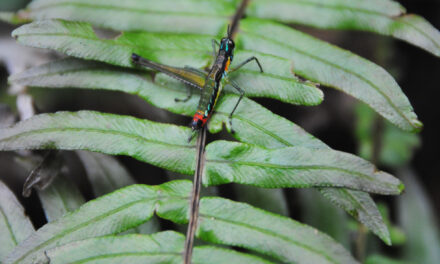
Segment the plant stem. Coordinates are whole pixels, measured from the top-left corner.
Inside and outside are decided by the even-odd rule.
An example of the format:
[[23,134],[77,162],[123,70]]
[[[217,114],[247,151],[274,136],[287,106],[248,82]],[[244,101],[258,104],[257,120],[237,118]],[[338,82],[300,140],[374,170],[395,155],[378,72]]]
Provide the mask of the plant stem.
[[237,10],[232,19],[231,27],[230,29],[232,37],[234,38],[238,28],[238,24],[241,18],[242,18],[247,7],[249,2],[249,0],[243,0]]
[[199,214],[200,192],[201,190],[202,176],[204,164],[204,152],[206,137],[206,125],[201,130],[198,135],[197,142],[196,165],[193,186],[190,205],[189,211],[190,213],[189,217],[189,221],[184,249],[184,253],[183,257],[184,261],[184,264],[190,264],[191,262],[194,241],[195,233],[196,232]]
[[[372,134],[372,145],[371,162],[374,164],[378,164],[380,161],[380,155],[382,148],[383,130],[384,122],[382,118],[377,114],[373,123]],[[365,258],[366,245],[367,241],[367,235],[368,229],[362,224],[358,224],[358,230],[357,237],[355,243],[356,247],[355,252],[357,259],[361,262],[363,262]]]
[[356,253],[355,251],[356,257],[361,263],[363,263],[364,259],[365,259],[365,255],[367,232],[368,231],[366,227],[362,224],[358,224],[358,230],[357,237],[355,242],[356,248]]
[[[206,137],[206,126],[204,126],[198,135],[197,142],[196,164],[191,201],[189,210],[190,214],[189,217],[189,221],[184,249],[184,253],[183,257],[184,261],[184,264],[191,264],[191,262],[193,247],[195,234],[197,227],[199,212],[200,195],[202,179],[202,175],[204,163],[204,152]],[[234,15],[232,21],[230,31],[232,36],[234,37],[237,30],[239,21],[243,16],[247,6],[248,6],[249,0],[243,0]]]

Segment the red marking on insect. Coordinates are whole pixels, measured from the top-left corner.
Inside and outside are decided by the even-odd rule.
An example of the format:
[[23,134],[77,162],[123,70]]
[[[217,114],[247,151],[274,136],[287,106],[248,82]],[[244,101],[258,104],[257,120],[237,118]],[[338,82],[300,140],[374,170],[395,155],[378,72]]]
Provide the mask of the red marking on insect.
[[197,111],[194,116],[191,124],[191,128],[192,126],[193,130],[196,130],[202,128],[206,123],[209,117],[205,117],[202,111]]

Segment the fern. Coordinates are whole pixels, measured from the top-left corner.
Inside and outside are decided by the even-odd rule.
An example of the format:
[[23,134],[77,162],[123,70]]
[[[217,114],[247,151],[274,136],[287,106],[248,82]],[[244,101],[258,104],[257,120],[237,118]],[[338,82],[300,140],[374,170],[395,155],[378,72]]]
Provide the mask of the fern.
[[[137,53],[152,60],[171,65],[203,68],[211,64],[211,39],[222,36],[240,1],[172,0],[155,1],[135,0],[33,0],[26,9],[13,13],[0,13],[0,18],[19,24],[27,23],[14,30],[12,34],[20,44],[59,52],[70,57],[28,69],[9,78],[10,84],[22,87],[91,89],[119,91],[139,96],[151,105],[188,117],[194,113],[198,98],[195,94],[186,102],[175,102],[174,98],[185,97],[185,86],[165,76],[135,69],[130,60],[130,54]],[[236,38],[237,46],[236,60],[256,55],[264,66],[264,74],[251,64],[230,77],[245,87],[247,97],[272,98],[289,104],[314,106],[322,102],[323,94],[317,83],[342,91],[360,100],[394,125],[405,131],[418,132],[422,126],[405,94],[387,71],[370,61],[282,24],[295,23],[327,29],[348,29],[363,30],[399,38],[440,57],[440,33],[422,18],[405,14],[404,8],[394,1],[280,0],[253,0],[247,6],[245,19],[241,20]],[[191,182],[186,180],[173,180],[158,186],[137,185],[126,169],[113,158],[102,154],[77,151],[91,182],[96,199],[84,203],[84,197],[63,177],[58,177],[48,189],[38,191],[49,223],[35,231],[12,193],[0,181],[1,228],[0,237],[7,247],[0,247],[0,260],[5,263],[77,263],[105,261],[117,263],[181,263],[184,235],[173,231],[159,232],[157,220],[153,215],[180,224],[187,224]],[[232,118],[236,142],[217,140],[207,144],[203,183],[206,187],[230,183],[269,188],[316,188],[325,199],[344,210],[389,245],[391,241],[388,229],[369,193],[398,196],[404,189],[402,182],[392,175],[378,170],[372,163],[351,154],[334,150],[290,121],[272,112],[249,98],[245,97]],[[195,140],[187,142],[190,128],[169,124],[163,124],[133,117],[90,111],[79,111],[37,115],[10,127],[0,129],[0,150],[43,149],[84,150],[113,155],[125,155],[170,171],[190,175],[194,174],[196,149]],[[264,210],[251,205],[210,195],[202,197],[196,237],[211,244],[194,248],[193,263],[358,263],[345,247],[324,233],[273,211],[283,214],[286,210],[269,207]],[[209,132],[218,133],[225,127],[230,132],[228,117],[238,97],[232,90],[225,90],[208,125]],[[279,195],[279,189],[258,190],[261,198],[286,203]],[[94,27],[123,32],[115,38],[102,38],[97,35]],[[244,196],[256,189],[240,186]],[[246,249],[245,253],[222,247],[228,246]]]

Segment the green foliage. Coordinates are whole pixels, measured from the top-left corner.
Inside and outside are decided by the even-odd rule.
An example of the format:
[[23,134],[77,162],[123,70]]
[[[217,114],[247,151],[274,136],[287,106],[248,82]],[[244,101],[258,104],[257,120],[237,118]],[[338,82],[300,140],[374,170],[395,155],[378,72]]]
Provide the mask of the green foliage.
[[440,257],[440,232],[434,216],[435,217],[433,206],[426,196],[425,192],[412,171],[408,169],[406,169],[399,172],[399,176],[408,184],[408,188],[404,196],[398,198],[399,223],[406,234],[407,240],[403,248],[404,250],[405,259],[414,263],[436,263]]
[[6,258],[5,263],[28,263],[45,262],[47,257],[44,253],[45,250],[74,241],[99,236],[111,234],[116,234],[137,226],[147,221],[152,216],[155,210],[159,214],[164,214],[168,216],[180,216],[180,221],[182,221],[182,215],[185,211],[182,209],[177,213],[175,207],[183,208],[187,205],[187,201],[191,186],[190,182],[184,181],[178,182],[171,182],[158,186],[133,185],[125,188],[82,205],[78,210],[68,214],[57,220],[47,224],[31,235],[27,240],[16,247],[10,255]]
[[338,188],[327,188],[321,189],[321,193],[333,203],[342,208],[352,216],[371,230],[375,234],[383,240],[387,245],[391,245],[391,240],[389,232],[376,205],[370,196],[366,193],[358,191]]
[[356,128],[356,134],[359,144],[359,155],[367,160],[371,160],[373,153],[372,154],[374,137],[380,135],[382,144],[379,150],[378,157],[378,161],[386,166],[397,167],[404,165],[411,159],[414,149],[420,145],[420,140],[418,136],[398,129],[388,122],[382,120],[369,108],[363,104],[358,104],[356,108],[357,121]]
[[209,198],[202,198],[200,211],[201,217],[197,234],[200,238],[210,241],[229,245],[240,246],[267,254],[283,262],[293,263],[357,263],[343,247],[326,235],[313,228],[299,223],[287,218],[272,214],[245,204],[230,201],[225,199],[207,197]]
[[[52,263],[80,263],[97,262],[101,261],[107,263],[181,263],[181,254],[184,244],[184,236],[178,233],[171,231],[167,231],[154,234],[149,236],[145,235],[103,236],[103,237],[93,238],[55,248],[51,250],[47,253]],[[212,263],[216,264],[239,263],[271,263],[260,258],[230,250],[217,247],[199,246],[194,248],[194,252],[193,263]],[[99,250],[90,250],[91,247],[95,247],[99,244]]]
[[181,32],[186,32],[208,34],[221,34],[223,28],[228,22],[228,17],[233,15],[240,0],[227,1],[229,0],[221,0],[214,3],[210,1],[187,0],[181,3],[172,0],[160,1],[162,2],[152,1],[132,0],[123,2],[116,0],[96,0],[92,2],[85,0],[63,0],[59,1],[45,0],[34,1],[24,10],[17,14],[17,18],[25,20],[37,20],[54,19],[56,18],[77,21],[85,21],[100,27],[124,31]]
[[48,222],[55,220],[59,218],[63,215],[78,208],[86,201],[74,183],[69,179],[62,175],[60,175],[54,179],[50,186],[45,189],[38,192],[46,217]]
[[[112,192],[123,187],[132,185],[136,183],[126,168],[113,157],[98,153],[85,151],[76,151],[76,153],[80,159],[83,165],[92,188],[93,192],[96,197]],[[159,224],[156,218],[154,217],[147,222],[139,226],[135,227],[132,231],[136,233],[150,234],[159,231]]]
[[0,182],[0,215],[2,216],[0,219],[0,242],[2,246],[0,248],[0,260],[4,259],[14,248],[26,238],[34,232],[34,228],[28,217],[24,213],[24,209],[19,202],[12,192],[7,187],[1,180]]
[[[34,0],[27,8],[16,13],[1,13],[0,18],[17,23],[34,22],[19,27],[12,34],[23,45],[57,51],[71,57],[29,69],[8,79],[15,86],[62,89],[69,88],[119,91],[139,96],[152,105],[174,113],[189,116],[193,115],[199,96],[195,94],[186,102],[175,102],[173,98],[185,98],[185,86],[161,74],[153,75],[134,66],[129,58],[133,52],[155,61],[175,66],[190,66],[203,69],[212,63],[211,39],[223,36],[226,28],[240,1],[172,0],[155,1],[135,0],[126,1],[108,0]],[[393,125],[412,132],[419,131],[422,125],[396,81],[381,67],[350,52],[334,46],[279,23],[297,23],[322,28],[364,30],[400,38],[439,56],[440,52],[440,35],[429,23],[417,16],[404,15],[404,9],[394,1],[326,0],[297,1],[293,0],[254,0],[246,9],[247,19],[241,19],[236,37],[237,47],[233,62],[239,62],[250,56],[257,56],[265,69],[263,75],[251,64],[229,77],[245,88],[247,97],[265,97],[296,105],[318,105],[323,99],[323,93],[314,82],[340,90],[362,101],[387,120],[385,138],[409,141],[405,156],[385,162],[395,164],[408,159],[411,148],[416,144],[412,136],[403,136]],[[180,263],[184,238],[182,234],[170,231],[144,235],[117,235],[122,232],[151,233],[158,231],[153,215],[181,224],[187,223],[191,181],[173,181],[157,186],[136,185],[126,169],[113,158],[102,154],[79,151],[78,155],[83,163],[94,193],[98,198],[83,204],[83,197],[63,178],[57,178],[49,188],[39,192],[47,218],[51,221],[35,232],[15,198],[6,187],[0,184],[0,208],[6,222],[1,222],[0,237],[7,240],[8,247],[0,247],[0,261],[7,263],[33,263],[37,262],[66,263],[102,262],[125,263]],[[403,191],[403,185],[398,179],[359,157],[332,149],[290,121],[273,113],[249,98],[244,98],[232,118],[234,132],[232,136],[240,142],[214,141],[207,146],[203,183],[207,186],[229,183],[245,184],[266,188],[317,188],[324,198],[346,211],[389,245],[391,241],[388,229],[369,193],[397,195]],[[189,175],[194,173],[195,140],[187,143],[190,128],[153,122],[132,117],[88,111],[42,114],[0,130],[0,150],[40,149],[85,150],[115,155],[125,155],[165,169]],[[268,211],[288,214],[281,190],[259,190],[256,194],[282,204],[277,208],[262,209],[217,197],[201,198],[200,215],[196,236],[206,242],[247,249],[246,254],[214,246],[198,246],[194,248],[193,263],[268,263],[272,260],[291,263],[358,263],[342,245],[316,229]],[[209,132],[232,131],[227,118],[239,98],[230,87],[225,87],[225,93],[219,100],[208,126]],[[347,234],[338,219],[346,219],[339,214],[331,224],[319,227],[330,233],[346,246]],[[326,200],[321,200],[309,214],[317,218],[320,212],[334,213],[336,208],[327,209]],[[392,143],[384,148],[383,160],[400,151],[401,145]],[[113,38],[103,37],[95,27],[124,32]],[[358,133],[364,133],[371,122],[367,113]],[[371,134],[359,135],[367,146],[371,143]],[[243,200],[260,204],[252,195],[242,195]],[[238,186],[238,190],[250,193],[254,188]]]
[[193,144],[187,142],[190,129],[188,128],[156,123],[131,117],[106,114],[89,111],[80,111],[75,113],[65,112],[60,112],[53,114],[42,114],[21,122],[11,128],[2,130],[0,148],[4,150],[25,149],[63,149],[68,150],[79,149],[102,152],[109,154],[128,155],[143,161],[179,172],[192,174],[193,168],[193,163],[195,153]]
[[[241,29],[243,33],[238,36],[238,42],[241,49],[253,51],[254,55],[262,53],[273,55],[295,61],[295,72],[311,80],[340,89],[372,106],[378,112],[395,124],[406,130],[413,131],[419,130],[422,125],[413,111],[408,100],[392,77],[384,70],[378,66],[364,59],[287,27],[273,23],[250,19],[241,21]],[[198,36],[193,34],[177,35],[170,34],[160,35],[152,33],[126,33],[114,40],[102,39],[98,38],[89,24],[59,20],[42,20],[23,26],[12,33],[19,43],[34,47],[54,49],[68,55],[85,59],[103,61],[114,65],[133,67],[130,61],[133,52],[162,63],[173,65],[180,65],[191,62],[190,66],[197,67],[206,66],[210,53],[210,36]],[[283,42],[270,38],[271,35],[283,38]],[[319,59],[312,53],[316,50],[321,50]],[[172,43],[171,48],[167,49],[165,43]],[[286,43],[296,43],[293,47]]]
[[[50,20],[37,22],[24,26],[13,32],[18,41],[30,46],[53,49],[75,57],[100,61],[115,65],[127,67],[134,67],[131,62],[131,54],[136,53],[150,59],[171,65],[187,65],[198,68],[206,66],[212,54],[211,40],[213,36],[190,34],[171,34],[139,32],[128,32],[115,39],[102,39],[98,38],[90,25],[85,23],[71,22],[60,20]],[[301,81],[291,73],[292,66],[290,60],[268,55],[261,55],[261,63],[265,65],[265,73],[261,74],[256,66],[237,74],[237,82],[241,83],[245,80],[253,79],[249,85],[247,92],[249,96],[269,97],[296,104],[311,105],[319,104],[322,100],[323,93],[312,84]],[[243,60],[249,57],[250,52],[237,52],[235,60]],[[76,45],[79,41],[82,45]]]
[[234,193],[237,195],[236,200],[247,203],[262,209],[281,215],[287,216],[289,215],[288,208],[288,204],[286,198],[285,200],[283,189],[279,188],[277,189],[273,189],[261,188],[247,185],[235,184],[233,185]]
[[[185,141],[190,129],[172,125],[160,124],[134,118],[87,111],[81,111],[76,113],[62,112],[51,114],[42,114],[19,123],[11,128],[3,129],[0,138],[0,148],[4,150],[21,149],[40,149],[51,148],[68,150],[73,149],[91,150],[105,153],[127,155],[163,168],[186,174],[193,174],[194,154],[194,146]],[[290,147],[275,149],[267,149],[247,144],[234,143],[225,141],[215,141],[206,147],[206,163],[203,183],[208,186],[233,182],[269,188],[292,187],[348,187],[352,189],[383,194],[399,194],[403,188],[402,182],[392,176],[375,168],[372,164],[353,155],[332,150],[297,147]]]
[[365,264],[409,264],[410,262],[401,261],[389,258],[385,256],[379,255],[373,255],[369,257],[366,259]]
[[234,182],[255,185],[268,188],[291,187],[343,187],[384,194],[398,194],[402,191],[403,185],[399,180],[388,174],[377,170],[369,163],[353,155],[332,150],[297,147],[289,147],[270,150],[246,144],[223,141],[217,141],[208,145],[206,149],[206,169],[204,181],[205,185],[213,185]]
[[390,218],[390,214],[388,208],[385,204],[378,204],[378,207],[380,211],[384,221],[388,228],[390,233],[390,238],[392,242],[393,245],[403,245],[406,241],[406,236],[403,230],[398,226],[393,225]]
[[[408,100],[396,82],[385,70],[371,62],[351,53],[314,38],[303,33],[273,22],[265,22],[253,19],[242,21],[241,29],[245,32],[239,36],[240,45],[243,49],[248,49],[292,59],[295,64],[295,72],[308,79],[343,91],[366,103],[380,114],[402,129],[410,131],[417,131],[422,127],[422,123],[418,120]],[[319,50],[319,55],[315,54]]]
[[440,56],[440,33],[430,23],[420,16],[412,14],[406,14],[405,8],[395,1],[385,0],[371,0],[367,1],[353,0],[311,0],[307,1],[299,0],[253,0],[247,11],[247,15],[263,18],[273,19],[287,23],[303,24],[309,26],[325,29],[333,29],[362,30],[394,37],[406,41],[427,51],[437,56]]
[[[81,62],[77,60],[67,59],[40,66],[11,77],[10,81],[17,84],[26,86],[59,88],[74,87],[78,88],[115,90],[122,91],[137,95],[154,105],[168,110],[175,113],[190,115],[194,113],[198,98],[195,94],[187,103],[175,103],[173,98],[185,96],[184,88],[168,78],[162,78],[157,75],[155,84],[139,75],[120,69],[106,67],[94,62]],[[271,112],[249,99],[244,98],[233,117],[234,131],[233,136],[241,141],[273,149],[284,147],[301,146],[311,148],[320,148],[329,149],[326,145],[293,123]],[[370,228],[389,244],[388,232],[374,203],[368,194],[343,189],[333,190],[327,188],[321,190],[329,200],[345,210]],[[218,100],[216,111],[208,124],[210,132],[219,132],[224,124],[229,125],[227,118],[238,97],[228,94]]]
[[[179,223],[187,223],[188,197],[191,186],[190,181],[172,181],[159,186],[132,185],[96,199],[85,204],[76,211],[45,225],[23,243],[16,247],[6,260],[6,263],[32,263],[40,261],[47,261],[47,256],[41,251],[49,249],[56,245],[64,245],[71,242],[104,235],[119,233],[142,223],[151,218],[154,211],[161,217]],[[211,197],[201,199],[200,212],[201,216],[197,234],[202,240],[230,245],[240,246],[264,253],[282,261],[304,263],[313,263],[317,260],[321,263],[332,263],[336,262],[351,263],[356,263],[347,251],[327,236],[314,229],[285,217],[275,215],[242,203],[233,202],[225,199]],[[262,244],[259,239],[266,242]]]
[[[349,231],[347,228],[349,218],[343,210],[334,205],[328,203],[328,201],[315,189],[300,189],[298,193],[302,207],[302,221],[327,234],[347,248],[350,246]],[[321,220],[325,218],[325,222]]]

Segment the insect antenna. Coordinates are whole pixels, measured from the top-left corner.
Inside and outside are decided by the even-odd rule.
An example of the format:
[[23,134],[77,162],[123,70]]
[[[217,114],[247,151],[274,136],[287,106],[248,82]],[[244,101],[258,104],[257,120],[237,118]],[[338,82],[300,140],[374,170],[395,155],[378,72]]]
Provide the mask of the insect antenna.
[[228,38],[229,38],[233,37],[231,36],[231,32],[230,28],[231,30],[229,23],[227,29],[227,34]]

